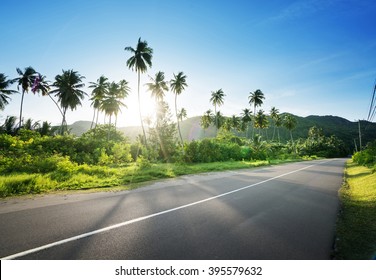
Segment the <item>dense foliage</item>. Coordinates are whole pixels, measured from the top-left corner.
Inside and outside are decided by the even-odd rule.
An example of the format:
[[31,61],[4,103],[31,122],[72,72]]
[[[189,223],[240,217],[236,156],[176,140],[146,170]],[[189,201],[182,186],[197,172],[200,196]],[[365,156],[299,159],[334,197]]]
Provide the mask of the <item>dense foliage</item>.
[[372,142],[370,142],[368,143],[365,149],[359,152],[356,152],[353,156],[353,161],[361,165],[363,165],[376,166],[376,140]]

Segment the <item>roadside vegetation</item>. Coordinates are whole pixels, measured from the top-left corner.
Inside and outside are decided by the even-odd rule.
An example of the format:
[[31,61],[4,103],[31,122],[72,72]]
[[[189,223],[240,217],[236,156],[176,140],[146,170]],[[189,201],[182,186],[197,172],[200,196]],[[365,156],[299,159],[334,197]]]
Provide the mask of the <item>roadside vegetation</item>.
[[341,211],[337,225],[337,237],[335,259],[376,259],[376,221],[375,223],[376,212],[376,141],[367,144],[367,148],[359,152],[355,153],[352,159],[348,161],[345,176],[346,181],[340,192],[340,197],[342,206]]

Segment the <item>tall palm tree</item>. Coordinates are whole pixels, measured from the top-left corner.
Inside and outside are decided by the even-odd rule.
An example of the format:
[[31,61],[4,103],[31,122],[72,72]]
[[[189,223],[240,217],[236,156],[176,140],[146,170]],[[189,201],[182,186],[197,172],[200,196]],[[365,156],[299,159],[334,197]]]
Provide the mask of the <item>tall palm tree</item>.
[[108,92],[104,97],[100,105],[100,109],[105,112],[106,115],[109,116],[109,125],[111,125],[112,117],[113,115],[117,116],[117,114],[121,111],[121,107],[126,107],[126,105],[120,100],[122,99],[119,94],[119,84],[113,82],[109,84],[108,91]]
[[129,47],[125,47],[125,51],[130,51],[133,55],[127,60],[126,64],[132,71],[136,71],[138,78],[138,99],[140,119],[145,143],[146,145],[146,135],[143,123],[141,111],[140,96],[140,74],[146,72],[148,68],[152,66],[152,59],[153,49],[149,47],[147,41],[141,41],[141,37],[140,37],[137,44],[136,49]]
[[62,109],[63,117],[61,129],[61,133],[64,134],[64,125],[67,129],[66,114],[68,107],[72,110],[76,109],[78,105],[82,105],[80,100],[83,100],[85,95],[88,95],[81,89],[84,87],[84,83],[82,81],[85,77],[80,75],[77,71],[69,70],[63,70],[61,75],[57,75],[55,78],[55,82],[51,85],[56,88],[49,93],[55,94]]
[[102,102],[105,95],[107,94],[108,90],[109,83],[108,82],[108,78],[103,75],[98,78],[96,82],[90,82],[90,84],[89,88],[93,88],[90,100],[92,101],[91,106],[93,106],[94,110],[93,120],[92,121],[90,129],[91,128],[92,128],[94,121],[96,115],[96,118],[95,127],[97,126],[100,108],[101,102]]
[[[265,99],[263,92],[259,89],[258,89],[254,92],[250,92],[250,94],[248,98],[249,99],[249,103],[252,107],[252,103],[254,107],[254,119],[256,116],[256,108],[261,106],[263,104],[263,100]],[[254,129],[253,131],[253,136],[254,134]]]
[[278,116],[279,112],[279,110],[274,107],[272,107],[270,111],[270,116],[273,121],[273,132],[272,141],[274,141],[276,126],[276,120]]
[[20,109],[19,125],[19,129],[21,127],[22,123],[23,102],[24,98],[24,94],[29,92],[29,90],[32,86],[37,76],[37,72],[31,66],[24,68],[23,72],[20,68],[16,68],[16,70],[19,75],[19,77],[12,80],[12,83],[17,83],[17,89],[20,90],[20,86],[22,89],[22,93]]
[[252,111],[250,109],[246,108],[244,110],[243,108],[241,115],[241,119],[242,123],[246,126],[247,131],[246,134],[246,138],[248,138],[249,134],[249,124],[252,120]]
[[219,122],[219,119],[217,117],[217,106],[219,106],[223,105],[224,101],[224,97],[225,95],[222,89],[220,89],[216,91],[212,91],[211,94],[210,102],[214,105],[215,109],[215,124],[217,131],[216,131],[217,133],[220,126],[218,122]]
[[167,82],[163,79],[165,79],[164,72],[163,72],[160,71],[155,74],[155,78],[150,77],[151,82],[147,83],[146,85],[151,93],[151,95],[157,102],[163,100],[165,94],[166,93],[164,92],[169,90]]
[[8,96],[14,93],[17,93],[17,91],[8,89],[11,83],[11,80],[7,80],[7,78],[4,73],[0,73],[0,110],[4,110],[5,106],[9,104],[9,99],[11,98]]
[[283,125],[284,125],[285,128],[289,130],[292,143],[293,143],[292,129],[293,130],[294,130],[297,124],[297,121],[295,117],[290,114],[289,114],[285,116]]
[[175,112],[177,120],[179,134],[181,142],[181,145],[183,145],[183,141],[181,133],[179,120],[178,116],[177,105],[177,96],[180,95],[187,85],[186,80],[187,77],[185,76],[183,72],[179,72],[176,76],[174,73],[174,80],[173,78],[170,82],[170,85],[171,89],[175,95]]
[[[155,74],[155,78],[150,77],[151,81],[151,82],[147,83],[146,85],[151,93],[151,96],[155,98],[156,103],[156,107],[158,107],[160,102],[162,102],[164,98],[165,92],[169,90],[168,85],[168,83],[163,79],[165,79],[164,72],[159,71]],[[156,125],[158,128],[160,120],[162,115],[158,113],[158,110],[156,110]]]
[[276,118],[275,116],[274,124],[277,128],[278,143],[280,143],[280,136],[279,129],[283,124],[283,120],[280,114],[277,114]]

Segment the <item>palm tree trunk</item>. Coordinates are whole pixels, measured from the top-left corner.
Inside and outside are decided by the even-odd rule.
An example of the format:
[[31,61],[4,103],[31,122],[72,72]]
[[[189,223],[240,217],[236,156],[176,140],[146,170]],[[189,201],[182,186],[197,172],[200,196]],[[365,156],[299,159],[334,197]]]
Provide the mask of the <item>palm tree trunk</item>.
[[95,128],[97,127],[99,115],[99,108],[97,111],[97,115],[96,119]]
[[218,118],[216,108],[216,103],[215,106],[215,118],[216,122],[215,126],[216,130],[216,136],[217,138],[218,130]]
[[183,141],[180,129],[180,124],[178,115],[177,110],[177,94],[175,94],[175,110],[177,121],[179,134],[181,142],[182,147],[183,145]]
[[96,110],[94,107],[94,112],[93,117],[90,128],[91,130],[93,127],[95,118]]
[[50,97],[50,98],[54,103],[57,107],[62,116],[63,116],[63,113],[60,107],[56,101],[54,100],[50,94],[47,95]]
[[141,72],[137,71],[138,75],[138,98],[139,112],[141,124],[142,129],[145,143],[145,144],[147,148],[147,144],[146,135],[143,123],[141,111],[140,94],[140,73]]
[[280,139],[279,128],[277,128],[278,141],[280,145]]
[[276,127],[274,124],[273,128],[273,132],[272,141],[274,141],[275,133]]
[[25,91],[23,89],[22,94],[21,101],[20,110],[19,125],[19,129],[21,128],[22,124],[22,117],[23,105],[24,95]]

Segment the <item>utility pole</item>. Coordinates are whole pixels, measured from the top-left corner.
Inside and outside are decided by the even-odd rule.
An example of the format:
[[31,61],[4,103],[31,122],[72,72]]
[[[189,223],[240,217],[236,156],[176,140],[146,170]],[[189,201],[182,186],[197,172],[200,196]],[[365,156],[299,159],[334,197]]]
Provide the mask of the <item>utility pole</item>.
[[360,120],[358,120],[358,124],[359,136],[359,147],[360,145],[359,150],[361,151],[362,150],[362,146],[361,133],[360,124]]

